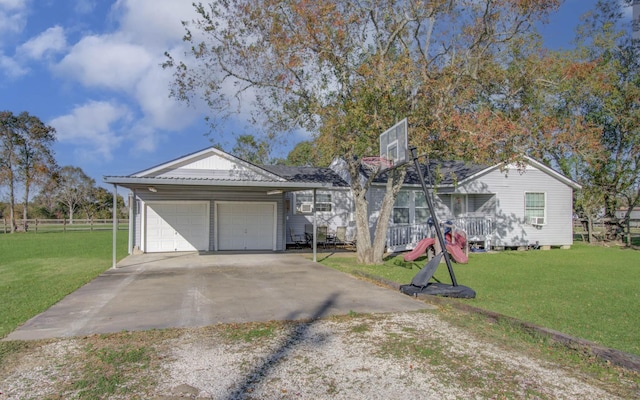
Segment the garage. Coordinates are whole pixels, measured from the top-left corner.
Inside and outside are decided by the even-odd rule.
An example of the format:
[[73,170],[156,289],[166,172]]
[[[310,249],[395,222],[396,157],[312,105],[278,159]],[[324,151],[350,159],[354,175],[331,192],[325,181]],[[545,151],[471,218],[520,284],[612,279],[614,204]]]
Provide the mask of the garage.
[[146,229],[142,231],[147,235],[143,241],[145,245],[145,252],[203,251],[209,251],[209,202],[154,202],[145,204],[145,211]]
[[216,250],[265,250],[276,251],[276,206],[277,202],[215,202],[215,212],[217,245]]

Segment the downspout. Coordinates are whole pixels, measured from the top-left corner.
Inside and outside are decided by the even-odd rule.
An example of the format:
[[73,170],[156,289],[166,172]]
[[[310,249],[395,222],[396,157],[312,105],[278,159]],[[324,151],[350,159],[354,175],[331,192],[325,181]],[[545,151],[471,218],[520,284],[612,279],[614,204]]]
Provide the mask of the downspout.
[[117,230],[117,186],[118,185],[114,184],[113,199],[113,215],[112,226],[113,230],[112,247],[112,268],[116,269],[116,252]]

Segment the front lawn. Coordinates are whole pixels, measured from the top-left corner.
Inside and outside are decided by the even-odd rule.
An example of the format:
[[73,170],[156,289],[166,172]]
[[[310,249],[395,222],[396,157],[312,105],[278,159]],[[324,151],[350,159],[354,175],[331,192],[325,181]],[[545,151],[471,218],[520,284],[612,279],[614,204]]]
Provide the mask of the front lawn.
[[[640,256],[640,252],[633,250],[576,244],[570,250],[532,251],[522,252],[512,251],[484,254],[470,254],[470,260],[468,265],[453,264],[458,283],[469,286],[477,292],[477,299],[463,300],[471,305],[510,316],[623,351],[640,355]],[[321,261],[324,264],[346,272],[361,271],[400,283],[409,283],[425,260],[417,264],[404,262],[401,256],[389,258],[383,266],[368,266],[356,265],[354,257],[342,257],[337,253]],[[444,282],[450,282],[446,266],[442,263],[435,276]]]
[[[0,338],[5,336],[22,323],[48,308],[110,267],[112,262],[112,231],[86,231],[80,232],[0,234],[0,313]],[[127,233],[118,232],[117,251],[117,258],[121,259],[126,255]]]

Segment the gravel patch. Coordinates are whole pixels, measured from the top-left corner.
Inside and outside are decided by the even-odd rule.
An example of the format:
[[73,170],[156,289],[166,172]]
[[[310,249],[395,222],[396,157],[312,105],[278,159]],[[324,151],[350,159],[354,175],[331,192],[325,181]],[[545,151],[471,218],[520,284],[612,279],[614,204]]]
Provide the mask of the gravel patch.
[[[195,398],[232,399],[286,399],[290,398],[375,399],[403,398],[442,399],[474,399],[490,397],[612,399],[619,398],[555,365],[501,349],[495,345],[483,343],[441,320],[435,313],[401,313],[375,317],[344,320],[323,320],[312,323],[295,325],[266,340],[248,342],[240,341],[232,342],[220,337],[205,337],[200,333],[185,335],[171,342],[170,361],[165,364],[159,391],[169,393],[181,384],[198,390]],[[438,348],[428,355],[429,344]],[[399,343],[397,351],[393,343]]]
[[[436,311],[336,317],[310,322],[228,325],[181,330],[148,344],[153,347],[156,361],[150,369],[139,373],[138,379],[155,379],[152,388],[108,398],[199,399],[376,399],[403,398],[442,399],[529,398],[554,399],[619,399],[605,383],[496,343],[489,343],[441,319]],[[77,393],[60,391],[83,367],[76,365],[87,341],[97,338],[71,338],[44,344],[0,368],[0,399],[74,398]]]

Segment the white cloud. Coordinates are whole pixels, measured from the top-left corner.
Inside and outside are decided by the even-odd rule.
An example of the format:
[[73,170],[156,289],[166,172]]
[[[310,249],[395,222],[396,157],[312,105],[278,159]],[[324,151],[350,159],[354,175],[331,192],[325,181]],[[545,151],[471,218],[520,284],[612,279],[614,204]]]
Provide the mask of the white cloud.
[[197,111],[174,99],[169,97],[169,83],[172,78],[172,71],[164,70],[158,65],[161,62],[159,60],[145,75],[137,84],[135,94],[136,99],[151,125],[165,129],[175,131],[183,129],[190,125],[197,116]]
[[0,44],[2,41],[2,36],[7,33],[14,33],[21,32],[24,28],[26,21],[27,0],[0,0]]
[[143,77],[153,60],[151,56],[146,49],[135,44],[124,42],[116,35],[106,35],[102,36],[86,36],[78,42],[57,66],[56,70],[68,76],[78,80],[87,87],[100,87],[117,90],[128,91]]
[[121,135],[116,134],[116,131],[126,130],[131,121],[131,114],[127,107],[116,103],[101,101],[90,101],[85,104],[77,107],[69,114],[55,118],[48,123],[56,129],[58,141],[72,143],[78,148],[77,153],[87,160],[97,157],[107,160],[111,160],[113,155],[125,138]]
[[0,53],[0,75],[6,76],[10,78],[16,78],[24,75],[27,73],[27,69],[22,66],[14,59],[6,56]]
[[157,48],[163,51],[173,43],[180,42],[185,33],[184,29],[181,23],[184,20],[192,20],[196,14],[191,0],[118,0],[112,9],[120,15],[120,32],[131,40],[149,47]]
[[55,26],[48,29],[39,35],[31,39],[19,47],[18,52],[32,59],[41,59],[46,53],[58,53],[62,51],[66,48],[67,44],[64,29],[59,26]]

